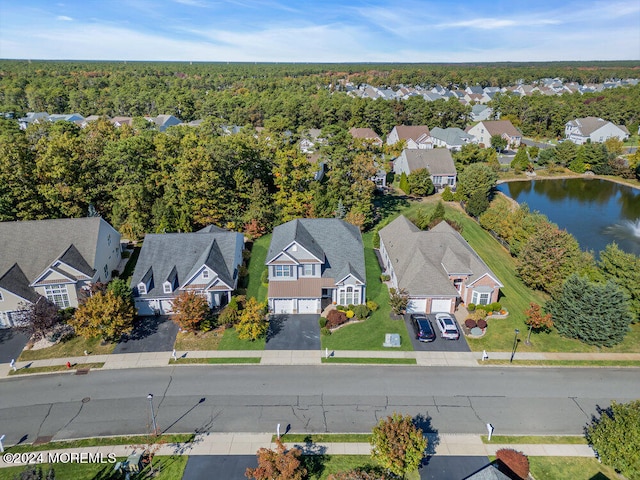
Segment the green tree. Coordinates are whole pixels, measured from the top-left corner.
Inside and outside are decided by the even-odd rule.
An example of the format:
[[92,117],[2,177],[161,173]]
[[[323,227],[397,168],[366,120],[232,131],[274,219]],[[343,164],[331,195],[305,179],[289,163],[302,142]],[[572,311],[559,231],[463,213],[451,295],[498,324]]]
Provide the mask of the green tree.
[[132,291],[128,284],[128,282],[120,278],[116,278],[110,282],[107,286],[106,290],[112,292],[116,296],[121,298],[125,301],[133,304]]
[[574,237],[565,230],[561,230],[554,224],[545,222],[539,224],[537,229],[528,239],[520,251],[517,260],[517,273],[527,286],[553,294],[560,290],[563,282],[571,273],[576,271],[582,260],[582,253],[578,243]]
[[640,257],[633,254],[624,252],[615,243],[607,245],[606,249],[600,252],[598,266],[606,278],[614,282],[628,295],[631,307],[631,312],[634,318],[634,323],[640,321]]
[[553,316],[554,324],[560,335],[570,338],[574,338],[591,345],[610,347],[622,342],[628,330],[632,319],[627,298],[622,290],[613,282],[609,281],[605,283],[591,282],[586,278],[574,274],[567,278],[559,295],[547,303],[546,310]]
[[479,192],[488,198],[490,193],[495,186],[498,178],[497,174],[492,168],[485,164],[479,163],[475,163],[466,167],[458,176],[458,188],[464,198],[469,199],[474,193]]
[[181,291],[173,300],[173,311],[172,320],[182,329],[188,331],[195,331],[207,318],[211,312],[208,302],[204,296],[190,291]]
[[585,432],[586,439],[597,453],[600,460],[605,464],[610,466],[627,478],[640,478],[640,400],[635,400],[625,404],[620,404],[614,401],[609,408],[601,410],[599,418],[593,417],[591,424],[586,427]]
[[392,310],[395,315],[400,315],[404,313],[408,304],[409,300],[409,296],[406,290],[399,288],[401,289],[389,288],[390,299],[389,303]]
[[401,176],[400,177],[399,188],[407,194],[411,194],[411,189],[409,183],[408,178],[405,172],[402,172]]
[[517,170],[523,171],[527,170],[530,164],[529,158],[527,152],[527,148],[525,145],[521,145],[513,159],[510,165],[512,169],[513,168]]
[[495,149],[496,151],[500,152],[504,151],[507,147],[508,143],[506,139],[501,136],[500,134],[496,134],[491,136],[490,141],[491,147]]
[[384,468],[394,474],[403,478],[409,473],[417,470],[422,461],[427,445],[427,441],[421,429],[414,424],[410,416],[394,413],[385,419],[381,419],[372,432],[371,443],[372,447],[371,456]]
[[235,327],[239,338],[243,340],[249,340],[254,341],[265,335],[268,329],[268,321],[265,314],[265,306],[263,303],[259,303],[255,298],[252,297],[248,299],[244,308],[241,312],[239,321]]
[[489,201],[486,194],[478,190],[472,193],[466,204],[466,210],[471,216],[475,217],[479,217],[482,213],[486,211],[489,206]]
[[429,171],[425,168],[420,168],[410,173],[407,178],[411,195],[426,196],[433,194],[435,190]]
[[135,312],[132,304],[116,296],[111,290],[104,293],[98,292],[87,299],[85,303],[80,305],[72,318],[68,322],[74,329],[77,334],[85,338],[100,336],[106,341],[117,341],[122,335],[132,331]]
[[578,148],[572,141],[566,140],[555,147],[554,152],[555,161],[562,166],[567,166],[576,159],[577,152]]

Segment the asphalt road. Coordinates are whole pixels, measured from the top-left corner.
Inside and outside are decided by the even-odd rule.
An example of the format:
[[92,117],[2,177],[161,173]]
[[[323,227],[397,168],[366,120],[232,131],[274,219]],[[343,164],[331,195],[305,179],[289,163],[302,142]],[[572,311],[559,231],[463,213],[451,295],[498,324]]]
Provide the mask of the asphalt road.
[[75,375],[69,372],[51,375],[7,378],[0,382],[0,433],[6,434],[5,444],[34,440],[39,436],[50,436],[57,439],[141,433],[149,429],[151,415],[147,394],[152,393],[157,422],[160,430],[172,432],[266,432],[274,430],[277,423],[290,424],[292,433],[315,432],[369,432],[378,419],[397,411],[421,418],[423,430],[439,433],[484,433],[487,423],[492,423],[496,434],[580,434],[598,405],[606,408],[612,399],[622,402],[640,398],[637,369],[469,368],[430,368],[398,366],[323,366],[201,366],[103,371],[93,371],[88,375]]

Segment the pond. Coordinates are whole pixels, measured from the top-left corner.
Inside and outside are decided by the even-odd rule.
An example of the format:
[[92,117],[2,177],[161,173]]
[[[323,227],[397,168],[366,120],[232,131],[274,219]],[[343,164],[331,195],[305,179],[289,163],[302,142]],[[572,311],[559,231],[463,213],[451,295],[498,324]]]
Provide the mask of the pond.
[[498,185],[498,190],[520,203],[527,203],[531,211],[538,211],[547,216],[550,220],[574,235],[584,250],[593,250],[596,254],[605,248],[608,243],[616,242],[622,250],[640,255],[640,190],[608,181],[599,179],[573,178],[509,182]]

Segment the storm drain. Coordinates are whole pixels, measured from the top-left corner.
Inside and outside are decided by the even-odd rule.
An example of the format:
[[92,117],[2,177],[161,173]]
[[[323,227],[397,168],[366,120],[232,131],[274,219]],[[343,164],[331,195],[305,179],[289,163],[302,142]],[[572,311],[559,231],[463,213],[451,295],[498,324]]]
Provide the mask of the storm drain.
[[78,368],[76,371],[76,375],[86,375],[88,374],[90,369],[88,368]]
[[37,445],[49,443],[52,439],[53,436],[39,436],[34,440],[33,445]]
[[87,403],[91,400],[90,397],[85,397],[80,401],[83,403]]

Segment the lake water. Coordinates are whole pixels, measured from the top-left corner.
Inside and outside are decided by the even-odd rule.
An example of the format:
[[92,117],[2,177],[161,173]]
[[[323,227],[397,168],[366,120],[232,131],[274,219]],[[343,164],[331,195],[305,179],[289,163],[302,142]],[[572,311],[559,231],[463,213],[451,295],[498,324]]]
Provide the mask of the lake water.
[[540,180],[511,182],[498,185],[498,190],[520,203],[527,203],[531,211],[538,211],[546,216],[553,222],[573,235],[584,250],[593,250],[596,254],[609,244],[615,241],[622,250],[640,255],[640,190],[600,179],[573,178],[573,179]]

